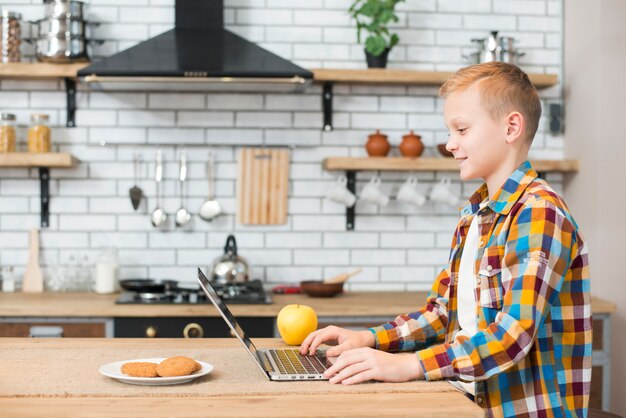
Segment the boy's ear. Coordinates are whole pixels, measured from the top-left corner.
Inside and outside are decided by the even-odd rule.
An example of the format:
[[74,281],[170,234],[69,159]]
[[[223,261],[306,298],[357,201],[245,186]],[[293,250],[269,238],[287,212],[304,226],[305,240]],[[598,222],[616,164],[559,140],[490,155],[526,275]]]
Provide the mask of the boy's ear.
[[524,131],[525,125],[525,121],[523,115],[519,112],[511,112],[506,119],[506,142],[510,144],[516,141],[521,138]]

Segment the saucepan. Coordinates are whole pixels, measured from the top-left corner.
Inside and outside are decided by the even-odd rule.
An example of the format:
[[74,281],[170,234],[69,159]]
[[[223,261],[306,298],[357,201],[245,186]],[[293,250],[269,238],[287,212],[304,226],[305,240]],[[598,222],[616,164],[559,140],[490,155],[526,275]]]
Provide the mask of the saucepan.
[[70,16],[75,19],[83,19],[85,15],[85,3],[80,1],[56,0],[44,0],[45,10],[45,16],[52,18],[66,17]]

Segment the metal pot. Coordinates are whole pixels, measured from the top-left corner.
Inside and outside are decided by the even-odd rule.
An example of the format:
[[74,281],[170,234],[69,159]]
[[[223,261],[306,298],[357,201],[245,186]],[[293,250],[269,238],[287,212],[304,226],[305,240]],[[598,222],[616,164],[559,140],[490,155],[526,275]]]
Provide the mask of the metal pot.
[[57,0],[44,0],[45,10],[45,16],[49,18],[70,17],[76,19],[83,19],[85,15],[84,10],[85,3],[79,1]]
[[84,20],[71,18],[48,18],[30,22],[36,27],[36,38],[66,36],[82,36],[82,37],[86,36],[86,28],[87,24]]
[[498,61],[517,65],[521,56],[526,54],[518,52],[514,45],[516,40],[512,37],[499,37],[497,31],[491,31],[489,37],[480,39],[472,39],[473,42],[478,44],[478,50],[467,55],[463,55],[463,57],[473,64],[486,63],[484,62]]
[[237,249],[235,237],[233,235],[229,235],[224,248],[224,255],[221,256],[214,260],[211,269],[211,280],[215,283],[222,284],[243,283],[249,281],[249,268],[245,259],[237,254]]
[[70,37],[61,36],[57,37],[43,37],[35,40],[35,55],[38,61],[58,63],[64,63],[84,61],[88,61],[87,46],[88,42],[83,36],[72,36]]

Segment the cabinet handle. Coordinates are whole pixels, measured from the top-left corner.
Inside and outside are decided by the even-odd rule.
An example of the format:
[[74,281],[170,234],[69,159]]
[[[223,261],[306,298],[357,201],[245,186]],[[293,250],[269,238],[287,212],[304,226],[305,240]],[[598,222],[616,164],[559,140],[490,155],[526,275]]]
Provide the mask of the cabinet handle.
[[235,332],[231,329],[229,329],[229,336],[232,338],[236,338],[237,336]]
[[204,336],[204,332],[203,327],[196,323],[190,323],[185,326],[185,327],[183,331],[183,334],[185,338],[201,338]]
[[157,335],[157,331],[156,327],[152,326],[148,326],[145,331],[145,336],[148,338],[155,338]]

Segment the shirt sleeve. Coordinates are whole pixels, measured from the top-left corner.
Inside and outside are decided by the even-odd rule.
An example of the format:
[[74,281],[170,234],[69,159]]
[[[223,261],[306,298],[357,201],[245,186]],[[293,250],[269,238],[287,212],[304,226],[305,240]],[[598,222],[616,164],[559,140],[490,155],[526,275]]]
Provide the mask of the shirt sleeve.
[[374,335],[377,349],[391,352],[400,351],[413,351],[436,344],[444,342],[448,319],[448,309],[451,263],[456,245],[458,230],[457,226],[447,267],[439,273],[427,297],[426,305],[419,310],[415,312],[397,316],[394,321],[369,329]]
[[416,352],[428,381],[453,377],[468,381],[479,381],[506,370],[524,358],[534,343],[539,325],[548,317],[552,303],[557,298],[565,276],[571,263],[572,248],[576,243],[575,226],[558,207],[544,199],[537,199],[533,197],[520,210],[513,220],[509,231],[502,268],[503,273],[510,274],[511,279],[505,291],[501,309],[495,317],[495,321],[469,338],[460,336],[453,342],[438,345]]

